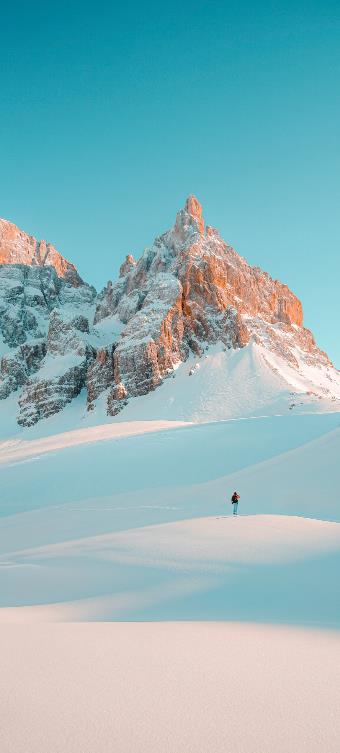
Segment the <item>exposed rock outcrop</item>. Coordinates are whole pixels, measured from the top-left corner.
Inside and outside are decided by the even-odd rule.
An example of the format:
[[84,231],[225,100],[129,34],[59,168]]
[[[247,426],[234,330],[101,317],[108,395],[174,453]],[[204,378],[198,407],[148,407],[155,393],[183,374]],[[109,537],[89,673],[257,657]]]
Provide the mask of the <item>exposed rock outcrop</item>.
[[[22,425],[30,425],[59,411],[69,402],[80,393],[81,389],[85,387],[88,368],[95,356],[95,350],[88,340],[89,328],[89,321],[86,315],[66,306],[53,309],[50,315],[46,342],[46,354],[40,366],[39,372],[28,380],[19,399],[19,407],[18,422]],[[89,291],[80,286],[77,290],[78,298],[78,304],[83,305],[85,310]],[[91,309],[91,318],[94,316]]]
[[22,231],[14,224],[0,218],[0,264],[22,264],[32,266],[38,266],[42,267],[53,266],[59,278],[64,278],[72,285],[77,286],[83,283],[75,266],[69,262],[57,251],[53,245],[43,240],[39,241],[34,237],[29,235]]
[[198,230],[202,235],[204,231],[204,220],[202,214],[202,207],[200,203],[195,196],[191,195],[186,199],[185,209],[188,215],[196,219]]
[[62,410],[65,406],[68,403],[80,393],[85,384],[87,368],[87,361],[84,359],[78,363],[74,363],[68,367],[64,363],[61,373],[52,375],[54,377],[45,377],[41,374],[39,379],[33,379],[28,381],[25,388],[19,398],[19,405],[18,424],[25,426],[31,426],[41,419],[46,418]]
[[24,343],[29,338],[41,338],[46,334],[48,327],[49,315],[54,306],[58,304],[62,283],[52,267],[46,268],[41,268],[19,265],[7,266],[0,266],[0,332],[5,343],[12,348]]
[[59,410],[85,386],[88,364],[95,352],[87,338],[89,334],[89,320],[93,321],[95,290],[84,284],[75,287],[64,278],[58,277],[55,267],[23,264],[8,264],[0,266],[0,334],[5,352],[0,359],[0,399],[4,399],[17,389],[23,388],[19,400],[19,424],[28,425]]
[[125,260],[123,263],[120,268],[119,276],[122,277],[129,273],[136,265],[136,262],[134,258],[130,253],[129,255],[127,255]]
[[87,396],[88,408],[89,410],[93,409],[95,400],[107,389],[114,384],[114,372],[113,357],[114,345],[112,345],[107,347],[101,348],[97,351],[95,359],[90,364],[88,368],[86,384],[87,386]]
[[46,354],[46,342],[38,340],[25,343],[13,351],[3,356],[0,362],[0,399],[4,399],[26,383],[31,374],[35,373],[40,368],[42,361]]

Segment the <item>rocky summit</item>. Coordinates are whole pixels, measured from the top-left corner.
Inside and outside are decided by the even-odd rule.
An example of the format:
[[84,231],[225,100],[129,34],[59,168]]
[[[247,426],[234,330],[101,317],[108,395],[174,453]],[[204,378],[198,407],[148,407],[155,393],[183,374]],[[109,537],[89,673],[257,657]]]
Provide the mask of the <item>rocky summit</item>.
[[290,372],[290,384],[296,381],[299,392],[310,390],[320,398],[337,399],[340,395],[340,376],[324,352],[318,348],[310,331],[303,326],[302,304],[289,288],[257,267],[252,267],[223,240],[216,229],[204,223],[200,202],[191,195],[177,215],[173,228],[156,238],[152,246],[146,249],[138,261],[130,254],[122,264],[118,281],[110,283],[97,295],[94,289],[82,281],[75,267],[61,256],[52,245],[37,241],[6,221],[0,219],[0,400],[17,394],[17,423],[27,426],[60,411],[76,396],[86,390],[88,411],[95,410],[98,399],[105,402],[107,415],[115,415],[126,406],[130,398],[148,394],[176,373],[177,367],[194,355],[198,365],[211,346],[219,344],[224,353],[256,346],[268,355],[268,367],[274,372]]
[[19,229],[16,225],[5,220],[0,219],[0,265],[17,264],[44,267],[53,267],[56,271],[58,276],[67,280],[71,285],[76,286],[82,283],[75,266],[64,258],[55,248],[52,244],[43,240],[39,241],[34,237],[27,234]]

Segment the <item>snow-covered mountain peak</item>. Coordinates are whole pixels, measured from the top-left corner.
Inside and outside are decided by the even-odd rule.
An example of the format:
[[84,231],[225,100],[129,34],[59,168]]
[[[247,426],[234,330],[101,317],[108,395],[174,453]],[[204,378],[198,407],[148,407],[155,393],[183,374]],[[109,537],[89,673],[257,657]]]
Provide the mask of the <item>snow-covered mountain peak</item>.
[[[117,315],[125,326],[113,354],[113,370],[117,381],[109,399],[109,410],[115,412],[124,406],[128,397],[146,393],[154,389],[185,360],[192,354],[201,357],[209,345],[220,342],[222,348],[243,348],[249,343],[256,343],[294,369],[307,368],[333,369],[336,380],[338,375],[325,354],[317,348],[311,333],[303,327],[303,315],[301,301],[287,287],[257,267],[252,267],[209,226],[205,229],[201,204],[191,195],[177,214],[175,224],[167,231],[156,238],[152,246],[146,249],[137,262],[133,259],[124,265],[124,274],[115,285],[106,289],[99,295],[95,319],[98,322]],[[267,367],[276,370],[268,361]],[[118,386],[120,398],[116,398]]]
[[[261,390],[275,403],[278,390],[285,396],[279,405],[288,404],[290,391],[314,395],[329,402],[340,398],[340,376],[327,357],[316,345],[312,333],[304,328],[301,302],[289,288],[257,267],[253,267],[222,239],[215,229],[204,224],[201,205],[194,196],[189,196],[183,209],[178,212],[173,226],[154,240],[137,261],[129,254],[121,266],[118,281],[110,283],[98,294],[74,276],[73,267],[51,247],[45,256],[41,256],[41,244],[12,226],[2,225],[3,264],[0,268],[0,321],[2,358],[0,368],[0,398],[19,390],[19,423],[29,425],[60,410],[85,387],[88,409],[95,411],[98,400],[105,401],[109,415],[116,415],[133,398],[150,393],[172,375],[180,386],[185,374],[195,375],[201,360],[214,349],[213,369],[208,370],[209,360],[200,373],[209,375],[209,393],[227,380],[229,387],[221,391],[221,416],[234,415],[232,393],[237,393],[238,416],[242,410],[242,389],[244,393],[244,410],[255,411]],[[237,389],[228,372],[231,364],[240,363],[232,374],[248,373],[248,363],[254,363],[249,376]],[[194,416],[218,416],[219,401],[209,398],[210,411],[194,411]],[[249,400],[249,389],[253,379],[259,380],[253,399]],[[179,365],[194,362],[188,372]],[[206,404],[204,383],[198,380]]]
[[[192,264],[204,270],[205,261],[209,256],[224,261],[228,260],[228,264],[237,268],[248,267],[247,262],[229,245],[225,242],[216,228],[205,224],[203,217],[201,204],[195,196],[189,196],[183,208],[177,212],[175,222],[171,228],[156,238],[152,246],[145,249],[144,253],[137,263],[136,276],[143,270],[147,269],[149,274],[155,274],[161,271],[168,270],[179,276],[184,268]],[[132,270],[132,266],[136,266],[134,258],[129,255],[122,266],[124,273]]]

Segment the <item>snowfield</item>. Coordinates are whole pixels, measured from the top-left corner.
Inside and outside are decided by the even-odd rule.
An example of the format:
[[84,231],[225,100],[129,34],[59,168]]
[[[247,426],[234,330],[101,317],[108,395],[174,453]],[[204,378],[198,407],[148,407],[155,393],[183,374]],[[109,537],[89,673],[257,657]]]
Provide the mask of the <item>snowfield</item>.
[[[101,412],[82,420],[81,398],[62,415],[10,436],[8,421],[4,420],[0,450],[1,484],[0,557],[1,753],[155,753],[223,753],[339,753],[340,594],[339,589],[340,543],[340,415],[323,404],[325,412],[305,409],[268,415],[191,423],[195,413],[180,417],[180,411],[167,411],[150,421],[129,406],[125,418],[101,421]],[[238,518],[231,517],[230,495],[236,487],[241,494]],[[176,380],[169,379],[159,390],[144,398],[151,403]],[[201,368],[186,380],[191,383],[205,371]]]
[[186,623],[15,625],[2,627],[0,693],[2,716],[0,735],[2,753],[106,753],[113,751],[121,753],[208,753],[339,753],[339,711],[340,699],[339,676],[340,637],[339,633],[262,625],[190,622]]

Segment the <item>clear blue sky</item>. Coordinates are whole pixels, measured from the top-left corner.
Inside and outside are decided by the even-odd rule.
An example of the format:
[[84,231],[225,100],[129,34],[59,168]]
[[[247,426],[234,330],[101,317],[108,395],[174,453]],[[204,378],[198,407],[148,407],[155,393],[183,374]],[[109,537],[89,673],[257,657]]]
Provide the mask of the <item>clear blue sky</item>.
[[0,86],[0,216],[12,220],[26,231],[54,242],[58,249],[77,265],[84,278],[99,287],[115,275],[126,252],[138,256],[157,234],[168,228],[189,193],[195,193],[203,204],[205,217],[246,258],[289,285],[303,301],[306,325],[312,328],[319,343],[340,366],[340,0],[312,2],[231,1],[111,2],[19,2],[1,5]]

